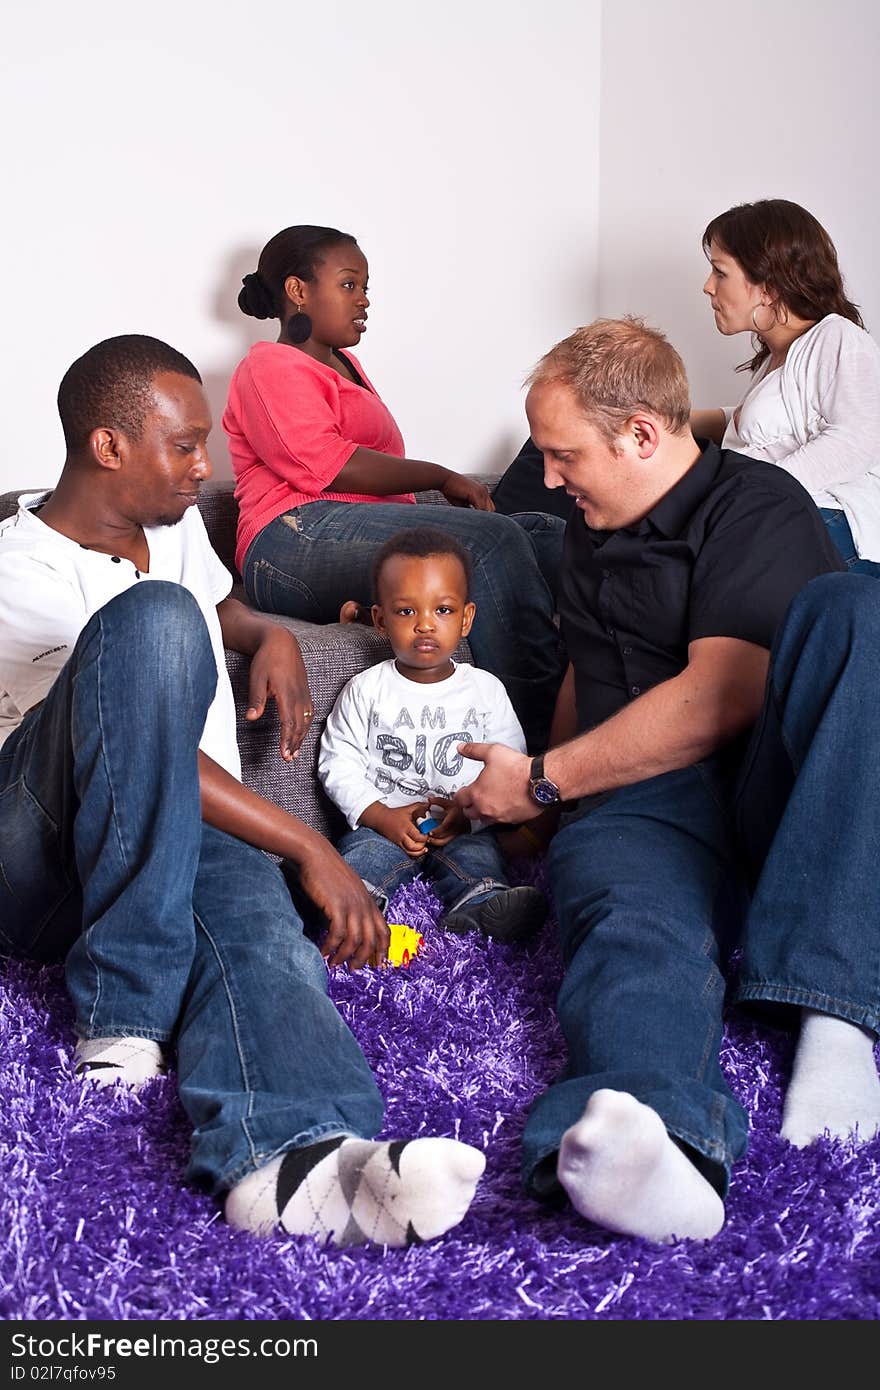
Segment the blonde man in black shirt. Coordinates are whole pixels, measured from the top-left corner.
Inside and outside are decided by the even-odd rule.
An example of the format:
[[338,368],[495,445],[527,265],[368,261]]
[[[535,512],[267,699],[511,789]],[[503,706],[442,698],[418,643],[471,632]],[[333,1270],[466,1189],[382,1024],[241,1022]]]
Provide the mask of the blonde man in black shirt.
[[801,1030],[781,1134],[797,1146],[825,1133],[870,1138],[880,1126],[880,1087],[872,1051],[880,1020],[878,974],[863,967],[880,946],[880,880],[876,873],[880,723],[875,696],[880,607],[873,579],[845,573],[810,496],[788,472],[693,439],[684,365],[664,337],[638,320],[598,321],[561,342],[532,373],[526,407],[549,487],[564,487],[577,506],[566,530],[559,608],[571,664],[559,696],[550,751],[533,759],[492,744],[464,748],[486,767],[459,799],[469,815],[514,821],[568,807],[547,856],[566,969],[557,1008],[570,1053],[565,1075],[535,1102],[524,1135],[524,1179],[537,1197],[564,1193],[585,1217],[612,1230],[657,1240],[712,1237],[721,1228],[731,1165],[746,1151],[747,1121],[719,1067],[725,958],[733,944],[743,947],[735,999],[788,1019]]

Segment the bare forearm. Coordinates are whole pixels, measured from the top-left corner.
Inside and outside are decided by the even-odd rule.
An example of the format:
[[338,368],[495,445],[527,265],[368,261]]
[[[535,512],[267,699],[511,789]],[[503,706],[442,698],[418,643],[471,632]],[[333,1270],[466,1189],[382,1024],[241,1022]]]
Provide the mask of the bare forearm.
[[281,626],[235,599],[227,597],[217,607],[224,647],[248,656],[253,656],[263,641],[277,632]]
[[690,427],[694,437],[708,439],[717,444],[721,444],[726,428],[726,416],[722,409],[694,410],[690,415]]
[[388,808],[381,801],[377,800],[369,805],[358,817],[358,826],[371,829],[380,834],[386,834],[383,826],[387,823],[385,814]]
[[[761,646],[738,638],[701,638],[689,644],[689,666],[679,675],[655,687],[592,730],[551,749],[544,756],[544,774],[558,786],[563,802],[628,785],[695,763],[714,752],[755,722],[762,707],[770,653]],[[465,745],[464,754],[486,764],[476,781],[456,794],[456,800],[469,817],[496,820],[528,819],[537,812],[529,791],[529,757],[499,745]],[[566,692],[555,726],[562,727],[570,693]]]
[[563,745],[550,750],[545,757],[545,774],[558,785],[564,801],[638,782],[700,761],[713,753],[754,722],[757,712],[753,698],[738,699],[737,692],[702,684],[694,672],[687,668],[682,674],[655,687],[596,728]]
[[279,855],[296,863],[310,850],[327,848],[323,837],[295,817],[240,783],[223,768],[200,751],[199,766],[202,818],[208,824],[267,852]]
[[346,491],[383,496],[411,491],[439,489],[451,471],[431,462],[402,458],[359,447],[328,486],[329,491]]

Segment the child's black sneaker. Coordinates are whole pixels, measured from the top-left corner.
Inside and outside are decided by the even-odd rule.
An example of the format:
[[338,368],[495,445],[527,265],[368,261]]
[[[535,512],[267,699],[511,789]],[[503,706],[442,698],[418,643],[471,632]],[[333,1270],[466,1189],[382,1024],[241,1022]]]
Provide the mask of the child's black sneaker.
[[458,935],[475,929],[493,939],[506,944],[521,941],[536,932],[546,919],[547,901],[540,889],[529,886],[519,886],[498,891],[491,897],[477,904],[467,904],[447,914],[440,924],[442,929]]

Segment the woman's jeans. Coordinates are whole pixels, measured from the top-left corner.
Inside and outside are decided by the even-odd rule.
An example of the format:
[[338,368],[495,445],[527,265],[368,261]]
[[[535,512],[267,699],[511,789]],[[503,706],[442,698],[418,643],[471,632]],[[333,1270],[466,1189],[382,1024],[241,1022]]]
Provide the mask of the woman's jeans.
[[0,748],[0,952],[43,962],[66,957],[66,977],[79,1037],[140,1036],[176,1045],[180,1097],[195,1131],[188,1177],[220,1192],[280,1151],[343,1132],[369,1138],[382,1125],[382,1102],[362,1052],[326,994],[326,969],[317,948],[304,935],[280,871],[263,853],[201,821],[197,749],[218,676],[207,628],[194,598],[181,586],[149,580],[116,597],[90,619],[46,698]]
[[[774,644],[764,708],[733,778],[726,775],[723,756],[586,800],[566,821],[549,848],[548,873],[566,966],[557,1009],[570,1054],[566,1073],[533,1105],[524,1134],[524,1177],[537,1196],[559,1193],[554,1164],[562,1135],[581,1115],[592,1092],[605,1087],[630,1093],[653,1108],[723,1195],[732,1164],[747,1148],[747,1118],[719,1070],[725,959],[732,944],[744,948],[734,998],[786,1014],[801,1005],[880,1031],[880,708],[876,699],[880,609],[873,580],[841,572],[815,579],[795,598]],[[754,887],[749,908],[741,880]]]
[[424,856],[414,859],[395,843],[368,827],[360,827],[343,835],[337,845],[339,853],[379,898],[390,899],[399,888],[419,873],[425,874],[447,912],[482,902],[495,893],[509,887],[502,856],[493,832],[488,829],[458,835],[443,848],[430,849]]
[[469,641],[475,662],[502,680],[523,727],[530,750],[544,750],[563,671],[562,649],[554,619],[554,601],[536,557],[536,544],[549,573],[561,553],[563,522],[542,513],[529,513],[521,526],[510,517],[442,504],[360,503],[317,501],[296,508],[271,521],[252,542],[244,559],[243,576],[248,597],[257,608],[319,623],[336,622],[343,603],[351,598],[366,604],[372,595],[372,567],[376,552],[385,541],[402,530],[418,526],[438,527],[454,536],[467,549],[473,568],[471,596],[477,607]]
[[852,532],[844,511],[839,509],[821,508],[819,510],[831,538],[849,570],[875,577],[880,577],[880,562],[858,558]]

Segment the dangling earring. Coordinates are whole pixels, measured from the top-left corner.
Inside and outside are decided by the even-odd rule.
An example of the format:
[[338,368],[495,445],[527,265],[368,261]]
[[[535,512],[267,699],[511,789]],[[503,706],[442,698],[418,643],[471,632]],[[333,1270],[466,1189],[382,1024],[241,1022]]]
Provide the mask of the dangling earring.
[[[753,306],[751,317],[755,332],[758,336],[763,338],[774,326],[778,321],[776,312],[773,306],[762,305]],[[771,322],[763,329],[760,328],[756,319],[756,313],[757,307],[768,307],[772,315]]]
[[312,322],[310,316],[302,310],[302,306],[298,304],[296,314],[289,318],[286,327],[286,335],[290,342],[297,345],[303,343],[312,335]]

